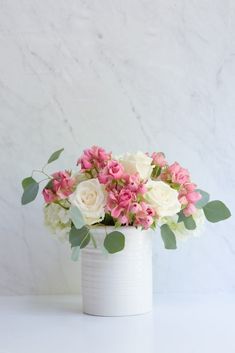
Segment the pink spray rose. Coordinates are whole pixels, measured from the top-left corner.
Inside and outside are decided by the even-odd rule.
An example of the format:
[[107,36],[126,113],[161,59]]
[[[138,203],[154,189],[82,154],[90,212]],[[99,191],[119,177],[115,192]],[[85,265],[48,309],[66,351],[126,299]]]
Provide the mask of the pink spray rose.
[[145,230],[149,228],[153,223],[153,218],[155,214],[155,212],[153,208],[151,206],[144,202],[139,203],[141,204],[134,204],[132,208],[132,211],[135,215],[134,225],[143,227]]
[[113,180],[117,180],[122,178],[124,173],[124,169],[122,165],[118,162],[115,160],[110,160],[105,168],[99,173],[98,178],[101,184],[106,184],[110,181]]
[[125,176],[126,186],[128,189],[137,194],[137,193],[144,194],[146,191],[146,187],[144,182],[143,181],[142,182],[138,173],[131,175],[127,175]]
[[186,206],[183,210],[183,214],[184,212],[185,216],[189,216],[193,214],[196,210],[195,204],[200,200],[202,196],[201,195],[200,193],[196,191],[196,184],[190,183],[186,183],[181,189],[179,193],[179,200],[182,205]]
[[48,189],[44,188],[42,192],[43,194],[44,199],[47,204],[51,203],[57,200],[58,199],[56,194],[50,189]]
[[175,183],[180,184],[184,184],[189,181],[190,175],[189,177],[189,173],[187,169],[183,168],[178,164],[180,163],[175,162],[175,163],[170,166],[169,165],[168,172],[170,173],[172,182]]
[[176,162],[169,166],[165,172],[161,174],[161,179],[166,182],[171,182],[182,185],[188,182],[190,182],[190,177],[189,173],[187,169],[181,167],[179,163]]
[[60,171],[53,174],[52,175],[53,178],[51,182],[51,186],[47,188],[47,187],[43,189],[43,195],[46,203],[50,203],[55,201],[58,200],[66,199],[69,195],[73,193],[74,187],[76,182],[75,178],[71,177],[71,173],[67,171]]
[[114,189],[108,193],[107,200],[107,209],[111,214],[111,216],[119,220],[123,225],[123,218],[125,215],[126,224],[128,221],[128,217],[127,217],[133,197],[133,193],[128,189],[127,188],[123,188],[120,192],[115,189]]
[[153,160],[154,165],[161,167],[161,168],[167,165],[167,161],[166,161],[164,153],[160,152],[156,153],[158,152],[153,152],[151,156],[151,157]]
[[84,150],[83,154],[79,160],[78,158],[77,165],[81,163],[81,171],[85,172],[84,171],[93,169],[99,170],[105,167],[108,161],[111,157],[111,153],[106,153],[106,151],[102,148],[97,146],[93,146],[89,149]]

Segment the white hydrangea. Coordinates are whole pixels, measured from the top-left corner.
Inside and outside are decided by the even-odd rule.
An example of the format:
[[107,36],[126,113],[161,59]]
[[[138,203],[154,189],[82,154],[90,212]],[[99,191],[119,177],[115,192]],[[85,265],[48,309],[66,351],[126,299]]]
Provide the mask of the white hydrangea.
[[186,240],[190,237],[193,236],[195,237],[200,236],[203,230],[203,226],[205,222],[205,216],[203,210],[199,209],[192,215],[192,216],[196,224],[196,229],[194,230],[190,230],[186,229],[183,222],[177,223],[178,219],[178,215],[171,217],[165,217],[162,223],[167,224],[174,233],[176,237],[176,239],[182,240]]
[[69,234],[69,232],[71,228],[71,221],[69,215],[69,211],[65,209],[59,205],[54,203],[52,203],[44,207],[44,221],[45,225],[49,230],[50,232],[56,236],[59,240],[63,241],[68,240]]

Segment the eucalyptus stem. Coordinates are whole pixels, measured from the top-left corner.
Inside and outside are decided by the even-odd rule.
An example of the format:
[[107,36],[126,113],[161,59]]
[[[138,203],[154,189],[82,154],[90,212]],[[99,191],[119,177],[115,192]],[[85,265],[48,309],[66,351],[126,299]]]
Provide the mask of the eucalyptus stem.
[[37,183],[40,183],[44,181],[49,180],[48,176],[47,178],[41,180]]
[[34,173],[39,173],[43,174],[49,178],[49,179],[53,179],[53,178],[42,170],[39,170],[35,169],[33,170],[31,175],[33,176]]
[[54,201],[55,204],[57,204],[66,210],[70,210],[68,209],[70,208],[66,207],[59,202],[61,201]]
[[97,248],[97,244],[95,239],[93,235],[90,233],[91,238],[93,246],[95,247],[93,248]]

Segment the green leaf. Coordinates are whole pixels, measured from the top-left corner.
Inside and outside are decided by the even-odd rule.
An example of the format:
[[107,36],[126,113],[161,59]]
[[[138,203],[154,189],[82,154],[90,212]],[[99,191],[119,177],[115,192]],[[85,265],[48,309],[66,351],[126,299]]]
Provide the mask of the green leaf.
[[196,224],[192,216],[188,216],[186,217],[183,212],[182,209],[178,214],[179,218],[178,216],[178,223],[183,222],[186,229],[190,230],[194,230],[196,228]]
[[56,151],[52,154],[48,160],[47,164],[48,162],[48,164],[58,159],[60,155],[64,150],[64,148],[61,149]]
[[152,173],[152,177],[155,178],[157,178],[161,173],[161,167],[159,166],[155,166],[153,169]]
[[226,219],[230,217],[231,215],[230,211],[224,203],[218,200],[214,200],[206,204],[203,208],[204,213],[207,220],[213,223],[221,221]]
[[177,248],[176,244],[176,240],[174,232],[173,232],[167,224],[165,224],[161,226],[161,236],[164,243],[166,249],[175,249]]
[[196,229],[196,224],[192,216],[187,216],[189,217],[185,217],[184,220],[184,224],[185,228],[189,230],[193,230]]
[[72,221],[75,227],[78,229],[82,228],[85,224],[85,222],[82,214],[78,207],[74,206],[71,206],[70,211],[69,209],[69,214]]
[[53,190],[53,179],[52,179],[46,184],[45,189],[48,189]]
[[185,217],[184,212],[183,214],[183,210],[181,210],[178,214],[178,219],[177,223],[183,222]]
[[104,219],[99,223],[107,225],[113,225],[111,226],[115,225],[113,217],[109,214],[107,213],[105,213],[105,215]]
[[35,183],[37,181],[34,179],[30,176],[31,177],[27,177],[22,180],[22,186],[24,190],[31,184]]
[[90,237],[91,239],[89,228],[85,226],[80,229],[76,229],[73,225],[72,227],[69,234],[69,241],[71,245],[72,248],[75,247],[79,246],[80,248],[81,249],[87,246],[90,241]]
[[29,177],[30,178],[26,178],[22,181],[22,185],[24,189],[24,191],[21,200],[22,205],[24,205],[29,203],[33,201],[36,197],[38,193],[39,187],[39,183],[35,180],[33,178]]
[[77,261],[79,258],[80,252],[80,248],[78,245],[77,247],[73,247],[72,250],[72,252],[71,257],[72,261]]
[[194,205],[199,209],[203,208],[208,202],[210,197],[210,195],[206,192],[200,189],[196,189],[197,192],[201,194],[202,198]]
[[124,248],[125,244],[125,237],[122,232],[116,231],[114,231],[106,235],[104,242],[104,246],[107,251],[111,254],[121,251]]

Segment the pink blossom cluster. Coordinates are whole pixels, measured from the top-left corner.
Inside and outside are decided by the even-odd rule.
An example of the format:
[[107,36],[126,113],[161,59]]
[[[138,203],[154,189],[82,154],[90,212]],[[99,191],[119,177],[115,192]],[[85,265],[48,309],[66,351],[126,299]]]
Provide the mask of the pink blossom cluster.
[[104,185],[107,193],[106,212],[110,214],[114,219],[117,222],[122,225],[127,225],[132,224],[135,226],[140,226],[145,229],[149,228],[154,222],[155,211],[144,200],[143,196],[146,191],[145,183],[141,181],[138,173],[131,175],[125,173],[123,165],[117,161],[111,158],[111,154],[94,145],[91,149],[85,150],[82,156],[78,161],[81,166],[81,171],[85,172],[95,169],[100,183]]
[[[103,185],[106,193],[106,201],[105,212],[111,216],[115,223],[122,225],[129,225],[140,226],[144,229],[154,226],[159,217],[153,207],[146,201],[145,194],[147,190],[146,184],[147,180],[142,180],[138,171],[131,174],[126,173],[123,164],[112,157],[111,153],[107,153],[103,148],[93,145],[90,149],[86,149],[76,163],[80,166],[80,173],[84,175],[85,179],[94,178],[98,178],[99,182]],[[187,169],[183,168],[176,162],[169,166],[162,152],[155,152],[151,154],[153,170],[152,177],[155,180],[163,181],[179,192],[178,198],[182,206],[183,211],[186,216],[192,215],[196,211],[195,204],[201,198],[201,194],[196,191],[196,185],[191,182],[189,173]],[[52,179],[42,192],[46,203],[51,203],[66,199],[74,192],[77,182],[76,178],[71,176],[71,173],[67,171],[60,171],[51,175]]]
[[107,162],[107,161],[111,159],[111,153],[107,153],[103,148],[97,146],[93,146],[89,149],[84,150],[83,155],[78,159],[77,164],[77,165],[81,164],[81,170],[82,172],[87,171],[94,169],[98,171],[106,166]]
[[113,183],[111,179],[106,185],[106,189],[108,193],[107,200],[106,211],[110,213],[113,218],[117,220],[119,224],[125,225],[132,224],[135,226],[140,226],[145,229],[150,228],[154,221],[155,212],[151,206],[147,204],[144,200],[143,196],[146,191],[145,185],[141,182],[139,177],[137,174],[131,175],[125,175],[124,173],[123,178],[119,179],[119,182]]
[[70,172],[66,171],[60,171],[53,174],[52,173],[52,178],[48,185],[43,189],[43,193],[44,199],[46,203],[50,203],[55,202],[59,200],[63,200],[67,198],[73,192],[76,182],[75,178],[72,177]]
[[169,166],[168,166],[166,170],[162,173],[161,178],[164,181],[175,184],[179,186],[179,200],[183,207],[183,212],[185,216],[189,216],[193,214],[196,210],[195,203],[201,199],[201,194],[196,191],[196,184],[190,182],[190,175],[187,169],[181,167],[179,163],[176,162]]
[[163,152],[153,152],[151,156],[152,160],[153,158],[153,163],[154,165],[162,168],[166,166],[167,164],[167,160],[166,162],[165,156]]
[[188,183],[183,184],[180,190],[179,195],[179,200],[181,204],[185,207],[183,210],[183,214],[184,212],[185,216],[189,216],[193,214],[196,210],[195,204],[200,200],[202,196],[201,195],[200,193],[196,191],[196,184],[188,182]]

